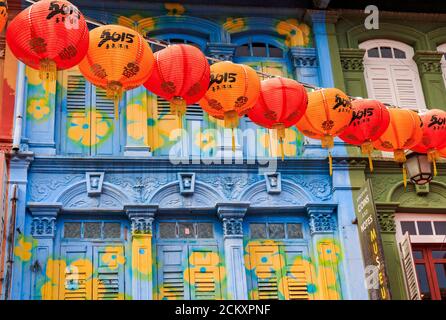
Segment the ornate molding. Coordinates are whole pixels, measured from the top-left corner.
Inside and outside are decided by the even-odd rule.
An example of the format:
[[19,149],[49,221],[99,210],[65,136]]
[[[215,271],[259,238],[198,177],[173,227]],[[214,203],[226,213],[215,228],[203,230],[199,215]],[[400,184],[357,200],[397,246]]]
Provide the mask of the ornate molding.
[[211,57],[217,59],[228,61],[232,61],[237,45],[233,44],[223,43],[208,43],[207,45],[206,54]]
[[289,52],[290,56],[291,59],[295,68],[316,67],[318,66],[317,56],[315,47],[314,48],[313,48],[292,47]]
[[36,238],[52,238],[55,236],[56,222],[57,216],[60,211],[62,207],[62,203],[28,203],[27,207],[30,212],[32,216],[31,227],[31,235]]
[[235,202],[231,203],[217,203],[217,212],[219,217],[222,221],[223,225],[223,232],[225,238],[239,238],[243,237],[243,219],[248,209],[250,204],[247,202]]
[[200,180],[212,186],[222,193],[228,200],[233,200],[237,199],[246,187],[251,185],[258,181],[259,177],[255,176],[251,176],[247,174],[233,174],[223,175],[216,174],[212,175],[207,175],[199,176]]
[[363,49],[352,49],[346,48],[348,49],[341,49],[339,50],[341,62],[341,64],[343,71],[354,71],[363,72],[364,70],[363,59],[364,61],[365,50]]
[[395,233],[396,231],[395,217],[394,213],[378,213],[378,220],[380,227],[380,231],[382,232],[386,232]]
[[[326,177],[325,178],[319,177],[300,175],[290,175],[283,178],[290,180],[294,182],[298,185],[302,187],[310,194],[314,197],[320,200],[324,201],[330,199],[332,196],[333,190],[331,180]],[[315,177],[312,180],[311,177]]]
[[314,233],[331,233],[337,230],[337,225],[334,214],[335,209],[335,205],[323,205],[316,204],[314,205],[308,205],[307,210],[309,221],[310,232],[313,236]]
[[414,56],[414,60],[415,60],[419,68],[421,73],[440,73],[442,72],[441,67],[441,59],[443,55],[442,53],[434,51],[417,51]]
[[134,205],[125,205],[124,208],[130,220],[131,224],[131,229],[132,235],[152,235],[153,227],[154,216],[158,210],[158,205],[144,205],[136,204]]

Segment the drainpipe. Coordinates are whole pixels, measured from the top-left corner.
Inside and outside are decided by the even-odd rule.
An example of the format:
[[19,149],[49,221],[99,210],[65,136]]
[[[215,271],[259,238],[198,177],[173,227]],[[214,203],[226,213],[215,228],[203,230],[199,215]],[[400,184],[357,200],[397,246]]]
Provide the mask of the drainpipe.
[[21,62],[18,62],[17,79],[16,85],[15,106],[15,122],[13,138],[13,143],[12,150],[17,153],[20,149],[20,146],[22,134],[23,121],[23,117],[25,101],[25,64]]
[[5,290],[5,300],[9,299],[11,284],[13,260],[14,246],[14,240],[16,217],[18,194],[18,185],[14,184],[12,187],[11,208],[11,219],[8,232],[8,249],[7,262],[4,292]]

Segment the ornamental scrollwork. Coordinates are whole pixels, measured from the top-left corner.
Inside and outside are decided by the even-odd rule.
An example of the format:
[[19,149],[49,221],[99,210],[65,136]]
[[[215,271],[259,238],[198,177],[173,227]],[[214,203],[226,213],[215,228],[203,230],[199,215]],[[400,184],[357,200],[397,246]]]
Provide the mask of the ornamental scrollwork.
[[56,218],[54,217],[35,217],[32,219],[31,226],[31,235],[34,237],[54,237],[55,231],[55,226]]
[[334,232],[336,229],[336,223],[332,213],[320,213],[314,212],[316,213],[309,213],[309,220],[310,232],[311,234],[323,232]]
[[396,232],[396,226],[393,213],[379,213],[378,216],[378,220],[380,227],[381,232]]
[[133,235],[151,235],[152,233],[152,227],[154,219],[154,218],[150,217],[137,216],[129,218],[131,219],[131,231]]
[[333,192],[331,183],[330,183],[329,179],[320,178],[308,179],[311,177],[305,176],[298,176],[294,175],[292,176],[288,176],[285,178],[294,181],[297,185],[301,186],[305,189],[312,195],[317,198],[323,201],[330,199],[332,196],[332,192]]
[[75,182],[83,180],[86,177],[83,175],[69,175],[61,177],[53,177],[41,179],[39,178],[32,181],[30,187],[31,201],[40,202],[43,200],[48,198],[53,191],[59,190],[63,187],[67,186]]
[[223,225],[223,232],[225,237],[242,237],[243,235],[243,229],[242,225],[243,219],[241,218],[224,218],[222,219]]

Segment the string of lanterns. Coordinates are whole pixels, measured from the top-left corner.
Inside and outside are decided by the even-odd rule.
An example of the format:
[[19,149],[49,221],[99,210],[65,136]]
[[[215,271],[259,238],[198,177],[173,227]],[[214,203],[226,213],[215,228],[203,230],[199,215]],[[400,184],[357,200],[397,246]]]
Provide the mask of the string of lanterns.
[[[39,70],[39,75],[45,84],[56,80],[56,71],[68,69],[77,65],[85,78],[93,84],[106,90],[107,97],[114,100],[116,117],[123,92],[144,85],[148,90],[170,102],[171,112],[178,116],[180,128],[187,105],[198,102],[202,109],[213,117],[224,121],[224,126],[233,132],[232,145],[235,150],[234,129],[238,127],[239,118],[246,115],[255,123],[262,127],[275,130],[284,160],[283,146],[285,137],[285,129],[294,126],[307,137],[320,140],[323,148],[328,149],[330,173],[332,175],[332,150],[335,136],[349,144],[360,146],[362,153],[368,156],[371,172],[373,168],[371,156],[374,149],[393,153],[395,161],[402,164],[404,181],[406,186],[406,150],[427,155],[437,175],[436,161],[441,157],[446,157],[446,112],[434,109],[420,115],[412,110],[386,106],[379,101],[367,99],[353,99],[337,88],[320,88],[285,78],[257,72],[249,66],[207,57],[196,47],[184,44],[170,45],[156,39],[145,39],[135,30],[117,25],[102,25],[89,32],[85,18],[76,6],[65,0],[43,0],[34,3],[17,15],[7,26],[6,41],[16,58],[32,68]],[[0,32],[7,19],[6,1],[0,0]],[[165,47],[154,55],[148,43],[152,43]],[[268,78],[260,82],[259,74]],[[215,62],[210,66],[208,61]]]

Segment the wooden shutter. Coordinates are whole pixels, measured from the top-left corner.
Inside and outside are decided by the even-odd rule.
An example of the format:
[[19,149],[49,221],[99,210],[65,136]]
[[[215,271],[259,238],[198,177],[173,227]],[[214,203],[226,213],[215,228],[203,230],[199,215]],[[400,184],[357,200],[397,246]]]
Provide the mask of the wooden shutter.
[[417,109],[425,108],[425,104],[422,91],[418,73],[417,71],[417,67],[414,62],[413,65],[392,65],[391,70],[394,83],[394,87],[396,92],[397,102],[398,106],[406,108]]
[[420,300],[421,298],[417,277],[410,240],[410,236],[408,232],[406,232],[402,240],[399,244],[399,250],[402,268],[405,278],[406,291],[408,296],[410,300]]
[[390,71],[390,67],[385,65],[368,65],[365,72],[369,98],[378,100],[384,103],[387,103],[393,105],[397,103],[397,101],[393,87],[392,76]]
[[62,128],[63,135],[63,144],[66,154],[89,155],[89,146],[81,143],[80,141],[76,141],[73,136],[69,136],[68,131],[70,127],[75,123],[84,123],[87,117],[87,110],[90,106],[89,99],[89,95],[87,91],[87,84],[85,79],[77,70],[70,70],[65,72],[64,82],[66,89],[66,101],[64,111],[63,109],[66,119],[62,123],[64,124]]
[[154,118],[157,119],[157,122],[154,134],[155,143],[155,147],[154,152],[157,156],[167,156],[171,150],[172,147],[176,149],[171,151],[176,155],[181,155],[181,143],[176,141],[170,141],[170,136],[172,131],[178,128],[178,118],[170,113],[170,103],[160,97],[156,97],[156,106],[155,110],[157,111]]
[[86,245],[73,245],[69,246],[62,246],[61,251],[62,256],[67,266],[60,271],[60,281],[59,292],[61,300],[88,300],[92,299],[92,295],[90,282],[92,273],[92,264],[89,262],[91,258],[91,253],[90,248]]
[[112,253],[112,254],[124,256],[124,249],[122,246],[104,247],[94,247],[94,254],[93,258],[95,263],[95,270],[97,281],[93,281],[93,300],[117,300],[123,298],[124,288],[124,264],[118,264],[116,261],[111,264],[106,263],[107,260],[104,261],[104,255]]
[[174,300],[186,300],[190,297],[188,288],[186,288],[185,284],[183,271],[187,268],[186,263],[187,259],[186,255],[187,251],[185,246],[174,246],[176,245],[169,246],[167,245],[163,246],[161,245],[157,247],[158,257],[158,273],[159,299]]
[[189,252],[189,264],[190,262],[189,270],[190,274],[189,275],[191,290],[191,300],[210,300],[221,299],[219,259],[218,251],[216,246],[207,246],[205,247],[191,246]]
[[276,245],[267,245],[263,246],[249,246],[249,258],[251,270],[251,275],[253,287],[252,294],[252,299],[257,300],[274,300],[279,299],[279,281],[282,276],[280,268],[281,263],[280,260],[279,247]]
[[310,295],[308,291],[308,283],[312,283],[309,265],[305,259],[304,261],[304,251],[300,249],[295,248],[291,247],[284,247],[284,272],[287,272],[284,276],[283,282],[285,295],[285,299],[290,300],[306,300],[310,299]]

